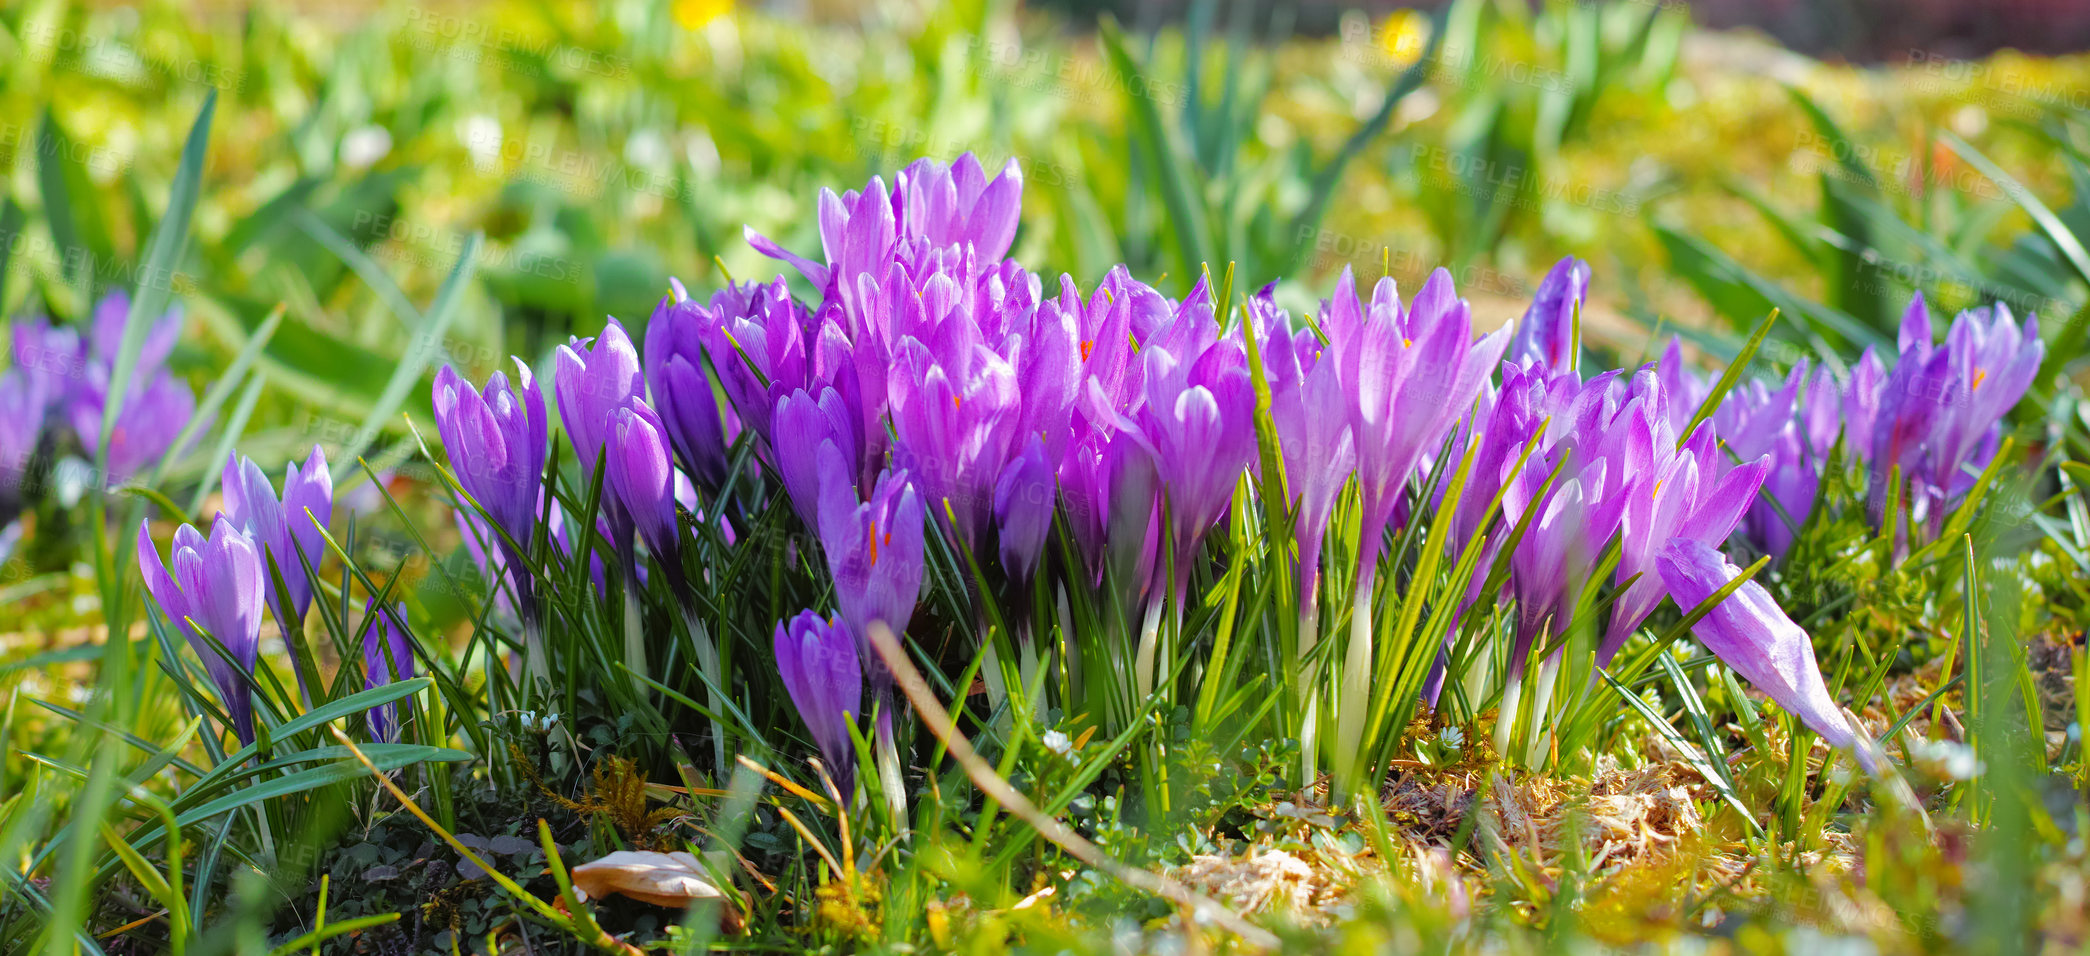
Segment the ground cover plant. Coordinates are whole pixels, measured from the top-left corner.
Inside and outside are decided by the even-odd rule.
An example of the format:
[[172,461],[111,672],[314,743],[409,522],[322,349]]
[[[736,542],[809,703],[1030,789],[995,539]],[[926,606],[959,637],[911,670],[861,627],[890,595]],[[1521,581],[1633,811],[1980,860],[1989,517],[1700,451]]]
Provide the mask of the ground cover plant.
[[[2077,619],[2090,553],[2078,371],[2090,274],[2080,192],[2051,206],[1962,137],[1943,142],[1999,185],[1990,198],[1893,196],[1858,158],[1821,175],[1823,225],[1747,197],[1832,294],[1769,280],[1691,229],[1662,223],[1642,236],[1733,326],[1627,338],[1594,322],[1612,274],[1572,255],[1539,269],[1509,317],[1468,301],[1465,263],[1545,231],[1543,178],[1426,208],[1455,272],[1313,255],[1331,198],[1426,83],[1476,96],[1474,63],[1442,52],[1512,11],[1469,3],[1379,28],[1385,95],[1329,153],[1236,155],[1258,124],[1256,76],[1186,70],[1180,116],[1127,93],[1118,187],[1047,164],[886,143],[847,170],[820,158],[743,191],[804,187],[795,220],[733,222],[678,191],[714,260],[663,244],[654,268],[590,269],[599,293],[544,296],[469,234],[418,299],[379,260],[393,187],[315,174],[226,234],[203,227],[231,94],[199,98],[163,198],[135,191],[136,259],[33,255],[0,386],[0,549],[12,570],[0,598],[32,641],[7,659],[0,785],[0,938],[8,952],[418,952],[794,950],[1412,949],[2067,950],[2083,946],[2086,656]],[[1508,108],[1459,154],[1559,156],[1609,91],[1666,74],[1661,37],[1688,28],[1666,9],[1550,8],[1535,33],[1625,59],[1564,99],[1537,87],[1535,134]],[[27,156],[53,249],[115,248],[49,115]],[[1219,51],[1204,7],[1172,53],[1103,25],[1094,43],[1119,85],[1150,91],[1170,59],[1257,62],[1239,33]],[[2081,187],[2082,118],[2057,109],[2027,138]],[[960,8],[922,34],[977,51],[992,11]],[[344,420],[284,429],[286,392]],[[1849,136],[1803,93],[1784,94],[1825,139]],[[315,300],[356,314],[327,328],[285,318]],[[230,352],[206,359],[185,332],[224,326]],[[18,40],[62,15],[32,10]]]

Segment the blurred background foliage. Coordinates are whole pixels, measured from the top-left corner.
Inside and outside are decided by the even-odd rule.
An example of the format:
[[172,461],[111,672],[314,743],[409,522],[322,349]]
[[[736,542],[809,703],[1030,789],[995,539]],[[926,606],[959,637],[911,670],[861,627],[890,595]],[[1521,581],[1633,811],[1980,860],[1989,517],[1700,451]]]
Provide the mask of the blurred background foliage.
[[[209,88],[221,90],[220,119],[182,289],[218,336],[188,344],[191,361],[228,354],[278,301],[290,318],[266,355],[271,384],[316,409],[351,407],[380,389],[405,302],[427,302],[473,230],[485,231],[477,286],[444,347],[477,369],[512,351],[531,356],[609,314],[640,321],[674,274],[695,288],[775,270],[740,241],[743,221],[798,249],[816,243],[809,200],[819,185],[857,182],[923,154],[946,158],[968,149],[1023,163],[1028,187],[1020,256],[1089,281],[1117,260],[1186,288],[1195,263],[1238,261],[1250,283],[1285,278],[1292,299],[1310,302],[1344,264],[1415,278],[1444,263],[1489,315],[1512,311],[1540,271],[1564,253],[1594,260],[1598,299],[1621,317],[1694,326],[1754,319],[1696,275],[1710,257],[1870,323],[1912,283],[1890,274],[1857,302],[1844,273],[1823,273],[1811,227],[1889,211],[1964,255],[1984,243],[2006,248],[2035,223],[1963,154],[1978,151],[2057,210],[2076,192],[2068,150],[2090,62],[2002,55],[1976,64],[1917,54],[1878,70],[1823,65],[1749,35],[1694,29],[1685,10],[1664,5],[1459,2],[1434,13],[1350,14],[1331,35],[1301,35],[1291,14],[1247,4],[1197,4],[1158,32],[1087,27],[1005,2],[883,3],[792,18],[705,0],[414,6],[299,14],[268,6],[195,15],[165,3],[98,10],[39,0],[0,13],[0,156],[9,162],[6,310],[79,314],[92,287],[117,284],[170,180],[188,120]],[[2081,290],[2019,276],[2017,290],[2076,304]]]

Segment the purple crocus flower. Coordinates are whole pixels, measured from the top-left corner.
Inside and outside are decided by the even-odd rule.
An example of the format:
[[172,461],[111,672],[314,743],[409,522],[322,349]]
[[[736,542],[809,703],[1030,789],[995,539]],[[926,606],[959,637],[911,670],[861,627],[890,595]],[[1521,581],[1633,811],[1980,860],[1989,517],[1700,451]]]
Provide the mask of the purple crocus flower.
[[[363,651],[366,691],[394,682],[412,680],[416,673],[411,636],[406,627],[402,611],[396,607],[379,608],[374,603],[366,605],[366,617],[376,617],[366,624],[363,642]],[[398,701],[371,708],[367,714],[372,741],[395,742],[400,728]]]
[[[1084,305],[1071,281],[1063,279],[1061,296],[1044,302],[1039,311],[1074,316],[1079,360],[1073,403],[1069,410],[1068,437],[1057,466],[1064,508],[1074,543],[1087,562],[1091,582],[1100,581],[1104,575],[1112,524],[1124,516],[1113,514],[1113,481],[1129,441],[1118,442],[1119,423],[1134,411],[1144,395],[1145,364],[1139,360],[1138,343],[1152,340],[1154,331],[1175,309],[1164,296],[1132,278],[1122,267],[1114,268]],[[1126,506],[1138,510],[1139,531],[1143,536],[1152,500],[1143,498]]]
[[323,449],[314,444],[304,465],[287,464],[280,499],[264,472],[250,459],[232,455],[222,472],[223,515],[263,547],[265,557],[273,561],[283,579],[291,603],[282,606],[271,583],[267,588],[269,605],[281,629],[287,633],[297,630],[310,606],[314,584],[304,569],[308,562],[315,572],[325,557],[324,529],[332,516],[333,488]]
[[[263,548],[264,589],[267,601],[295,661],[302,643],[292,636],[302,632],[302,623],[312,598],[317,571],[326,554],[323,530],[331,518],[333,502],[332,482],[323,450],[315,444],[303,466],[287,465],[280,499],[263,471],[252,460],[235,455],[229,457],[222,474],[223,516]],[[288,601],[287,606],[273,583],[269,561],[281,576]],[[311,689],[305,686],[303,667],[295,668],[302,698],[309,703]]]
[[[2036,318],[2029,318],[2021,331],[2007,306],[2000,303],[1963,312],[1956,317],[1941,348],[1949,357],[1954,377],[1965,383],[1965,402],[1942,409],[1943,419],[1929,454],[1929,483],[1934,493],[1950,500],[1966,494],[1975,479],[1966,470],[1985,466],[2000,435],[2002,418],[2019,402],[2036,377],[2044,357],[2044,345],[2039,336]],[[1942,503],[1933,520],[1942,520]]]
[[1843,426],[1841,394],[1827,368],[1817,369],[1806,388],[1797,418],[1784,421],[1767,449],[1772,464],[1763,484],[1768,500],[1761,496],[1750,506],[1742,526],[1749,540],[1775,559],[1782,560],[1793,544],[1796,529],[1804,526],[1813,513],[1828,459]]
[[438,373],[432,399],[438,427],[458,481],[517,547],[528,547],[536,527],[549,437],[543,400],[528,366],[516,359],[519,391],[510,385],[504,373],[495,371],[482,391],[476,391],[448,365]]
[[968,312],[958,283],[939,272],[912,293],[899,296],[897,321],[908,329],[893,348],[893,361],[884,387],[895,435],[895,462],[906,468],[937,516],[946,515],[953,543],[977,551],[981,530],[993,521],[993,487],[1011,456],[1021,413],[1021,399],[1015,367],[985,343],[978,316]]
[[897,175],[894,198],[899,217],[898,227],[902,238],[919,240],[935,248],[969,247],[982,260],[998,260],[1006,256],[1016,232],[1020,216],[1022,181],[1020,166],[1011,158],[993,180],[988,180],[978,158],[968,151],[947,165],[925,158],[911,164]]
[[[1462,549],[1477,535],[1485,535],[1467,590],[1455,612],[1453,629],[1478,595],[1511,531],[1489,510],[1500,487],[1517,479],[1512,469],[1546,417],[1551,375],[1539,362],[1520,364],[1505,361],[1502,365],[1503,382],[1499,390],[1484,386],[1466,428],[1470,434],[1453,443],[1453,449],[1465,448],[1468,442],[1478,441],[1465,487],[1454,508],[1450,531],[1453,547]],[[1426,699],[1434,701],[1440,674],[1434,673],[1426,685]],[[1449,493],[1448,483],[1440,493]]]
[[1765,553],[1782,562],[1795,541],[1795,529],[1803,528],[1813,513],[1822,477],[1820,462],[1811,458],[1796,430],[1789,428],[1780,433],[1766,459],[1772,464],[1761,486],[1770,501],[1760,498],[1751,504],[1742,526],[1746,538]]
[[677,566],[680,544],[674,470],[666,427],[651,407],[643,401],[634,399],[610,412],[606,434],[607,483],[645,544],[664,565]]
[[[1510,557],[1509,588],[1518,601],[1517,649],[1510,660],[1513,673],[1522,667],[1524,655],[1541,633],[1564,633],[1594,561],[1621,527],[1628,505],[1649,494],[1662,456],[1673,453],[1675,441],[1662,418],[1654,372],[1643,372],[1625,389],[1619,390],[1617,373],[1607,373],[1576,387],[1572,375],[1552,377],[1547,386],[1551,424],[1521,473],[1507,477],[1502,509],[1505,523],[1513,528],[1530,508],[1538,509]],[[1614,405],[1621,392],[1636,394],[1621,407]],[[1546,479],[1559,469],[1553,488],[1545,489]]]
[[[1120,422],[1120,430],[1146,452],[1153,479],[1167,499],[1168,545],[1176,570],[1171,590],[1180,610],[1191,568],[1207,530],[1229,509],[1239,479],[1256,455],[1254,412],[1256,399],[1239,330],[1222,338],[1202,280],[1169,323],[1139,352],[1144,368],[1144,397],[1134,413]],[[1120,495],[1113,508],[1129,503]]]
[[727,466],[727,423],[704,367],[702,335],[705,319],[702,308],[678,291],[677,295],[663,296],[646,328],[644,376],[650,386],[653,404],[683,467],[708,489],[716,490],[725,482]]
[[[677,310],[669,317],[673,330],[660,335],[678,343],[692,323],[736,416],[766,444],[772,439],[771,415],[778,400],[793,391],[810,387],[811,354],[817,329],[810,314],[793,300],[782,276],[765,283],[748,282],[725,286],[695,310]],[[653,360],[655,331],[648,327],[648,357]],[[673,345],[675,353],[687,355],[686,345]],[[655,391],[663,387],[656,378]]]
[[11,327],[13,362],[11,373],[26,378],[28,392],[37,397],[40,403],[32,419],[40,424],[80,387],[87,375],[89,360],[87,349],[76,329],[51,325],[46,318],[37,317],[28,320],[15,322]]
[[[92,316],[91,335],[91,354],[97,363],[112,368],[121,349],[131,303],[129,292],[117,288],[104,296],[96,305]],[[135,368],[142,370],[156,370],[166,363],[179,336],[184,320],[183,310],[180,302],[172,302],[159,318],[151,321],[143,339]]]
[[1345,789],[1354,784],[1355,751],[1361,745],[1366,702],[1376,663],[1372,630],[1373,589],[1387,528],[1402,505],[1408,483],[1425,457],[1469,414],[1487,376],[1510,342],[1507,326],[1476,342],[1472,337],[1470,307],[1457,296],[1448,271],[1435,270],[1407,309],[1403,309],[1395,283],[1388,277],[1378,282],[1368,306],[1358,298],[1353,275],[1346,268],[1331,299],[1323,304],[1322,322],[1337,361],[1355,448],[1362,510],[1356,586],[1338,704],[1337,774]]
[[1807,363],[1803,360],[1796,364],[1781,386],[1775,389],[1761,379],[1740,383],[1727,395],[1713,417],[1720,438],[1744,461],[1752,460],[1772,451],[1780,436],[1795,420],[1801,388],[1807,377]]
[[921,592],[925,565],[923,504],[904,470],[881,474],[868,501],[859,501],[848,464],[830,444],[821,448],[821,503],[818,516],[820,535],[834,581],[841,617],[858,641],[860,655],[872,663],[873,685],[883,689],[887,678],[868,646],[869,627],[880,621],[898,635],[903,635]]
[[[1480,534],[1480,551],[1446,634],[1447,641],[1424,684],[1423,699],[1435,706],[1449,663],[1449,642],[1480,592],[1512,530],[1499,522],[1499,513],[1490,511],[1499,488],[1515,479],[1514,466],[1546,417],[1552,381],[1571,383],[1578,377],[1571,373],[1553,374],[1537,360],[1522,364],[1505,361],[1502,366],[1503,383],[1499,390],[1484,384],[1473,411],[1462,428],[1466,432],[1453,441],[1452,449],[1463,449],[1478,441],[1464,489],[1454,507],[1450,530],[1452,547],[1459,551]],[[1441,496],[1449,493],[1448,483],[1440,486],[1438,507],[1448,506]]]
[[856,753],[850,734],[851,723],[862,713],[863,676],[855,640],[840,620],[827,620],[809,609],[787,622],[779,622],[773,635],[777,664],[790,697],[808,728],[844,800],[855,790]]
[[1268,286],[1251,301],[1251,317],[1259,323],[1258,339],[1272,391],[1271,416],[1278,436],[1294,511],[1294,533],[1299,549],[1299,579],[1302,602],[1302,640],[1313,626],[1317,593],[1322,549],[1335,501],[1356,466],[1356,449],[1348,417],[1330,412],[1346,404],[1338,364],[1311,329],[1290,330],[1289,317],[1277,309]]
[[1722,465],[1712,424],[1703,423],[1679,451],[1657,457],[1651,488],[1629,496],[1621,519],[1621,555],[1615,578],[1621,583],[1631,580],[1613,604],[1609,626],[1596,656],[1597,667],[1606,666],[1667,593],[1657,567],[1657,558],[1674,540],[1689,539],[1717,547],[1728,538],[1756,498],[1757,491],[1771,471],[1773,458],[1767,455],[1735,468]]
[[592,340],[575,339],[557,349],[554,389],[561,421],[585,471],[593,471],[603,454],[612,413],[632,400],[643,400],[645,384],[638,355],[621,324],[610,318],[602,333]]
[[[194,393],[165,367],[183,323],[183,312],[177,302],[147,328],[129,383],[130,392],[121,398],[105,455],[108,484],[114,485],[174,453],[172,443],[194,414]],[[47,401],[58,402],[71,398],[66,413],[83,449],[98,448],[104,411],[111,399],[110,390],[130,308],[129,294],[117,289],[96,303],[81,364],[67,369],[63,352],[72,339],[64,335],[33,336],[29,347],[39,351]]]
[[1043,436],[1033,435],[1005,468],[995,484],[993,506],[998,536],[999,556],[1005,572],[1013,581],[1028,582],[1033,578],[1050,532],[1056,495],[1053,470]]
[[936,261],[968,256],[983,264],[1006,257],[1020,218],[1022,178],[1019,165],[1012,159],[991,182],[976,157],[968,152],[949,165],[922,158],[897,174],[890,192],[880,177],[874,177],[862,192],[821,190],[818,216],[825,263],[817,263],[791,253],[749,228],[745,238],[759,251],[790,264],[816,286],[835,292],[852,316],[862,316],[856,281],[865,275],[880,275],[897,256],[910,270]]
[[744,227],[744,237],[755,250],[790,265],[816,287],[838,294],[853,313],[858,314],[851,299],[856,293],[856,278],[882,269],[891,258],[899,232],[894,200],[881,177],[873,177],[862,192],[851,190],[839,195],[823,187],[818,200],[818,221],[826,262],[818,263],[790,252],[750,227]]
[[[1761,585],[1752,580],[1741,586],[1707,614],[1693,629],[1699,640],[1732,670],[1764,691],[1783,708],[1796,715],[1833,747],[1855,747],[1857,736],[1823,683],[1809,635],[1788,617]],[[1658,561],[1661,577],[1678,607],[1688,612],[1742,573],[1707,542],[1680,537],[1666,545]],[[1858,748],[1857,757],[1869,772],[1875,767],[1867,748]]]
[[[151,538],[149,522],[141,522],[137,540],[138,562],[149,594],[193,647],[217,687],[236,735],[246,745],[255,740],[248,675],[255,669],[265,603],[261,547],[221,515],[207,539],[191,525],[184,524],[175,533],[170,563],[164,565]],[[202,637],[206,631],[233,658],[229,662]]]
[[1360,550],[1360,593],[1369,592],[1386,529],[1418,464],[1469,411],[1489,370],[1493,368],[1508,344],[1509,328],[1500,329],[1477,342],[1472,337],[1469,305],[1456,297],[1449,272],[1436,270],[1406,310],[1391,279],[1380,280],[1368,306],[1357,298],[1353,276],[1345,269],[1333,298],[1323,305],[1323,323],[1340,366],[1356,448],[1363,514]]
[[1840,401],[1846,452],[1854,461],[1865,462],[1870,458],[1878,413],[1887,375],[1873,347],[1867,346],[1857,363],[1852,366],[1850,377]]
[[1542,281],[1530,306],[1520,322],[1504,356],[1507,361],[1519,364],[1536,362],[1550,373],[1574,372],[1579,365],[1575,326],[1577,311],[1586,296],[1591,274],[1588,263],[1571,256],[1558,261]]
[[510,386],[503,372],[494,372],[482,392],[473,390],[448,364],[438,373],[434,388],[433,405],[439,431],[458,482],[504,534],[498,538],[514,590],[528,645],[533,654],[540,651],[538,609],[523,550],[531,546],[543,493],[543,475],[549,443],[548,424],[542,398],[528,366],[516,358],[520,394]]
[[28,472],[42,435],[43,400],[35,380],[14,368],[0,374],[0,528],[12,522],[20,506],[20,490],[27,480]]
[[1682,435],[1699,409],[1710,395],[1712,384],[1692,371],[1683,358],[1680,338],[1672,337],[1656,365],[1656,375],[1662,395],[1663,407],[1671,432]]
[[1933,470],[1920,468],[1927,452],[1950,424],[1952,410],[1967,405],[1967,382],[1956,369],[1951,352],[1932,347],[1928,310],[1919,292],[1906,310],[1899,335],[1901,354],[1882,387],[1870,441],[1870,509],[1876,525],[1883,522],[1888,475],[1898,468],[1908,492],[1903,499],[1928,511],[1933,504],[1942,504],[1942,491],[1931,494],[1927,482]]
[[1804,394],[1802,401],[1801,426],[1807,452],[1812,458],[1825,461],[1833,449],[1843,427],[1842,393],[1827,367],[1817,369]]
[[[141,362],[130,393],[120,405],[105,453],[109,484],[119,483],[176,451],[171,446],[195,412],[193,391],[164,369],[148,376]],[[99,439],[104,411],[109,399],[109,370],[98,366],[91,368],[69,409],[70,425],[85,448],[94,448]]]
[[854,414],[834,388],[822,387],[817,399],[802,388],[778,400],[773,420],[781,434],[790,436],[789,440],[778,443],[775,449],[776,464],[789,498],[801,519],[810,528],[819,528],[818,509],[821,499],[821,449],[831,444],[853,471],[855,462],[859,461]]

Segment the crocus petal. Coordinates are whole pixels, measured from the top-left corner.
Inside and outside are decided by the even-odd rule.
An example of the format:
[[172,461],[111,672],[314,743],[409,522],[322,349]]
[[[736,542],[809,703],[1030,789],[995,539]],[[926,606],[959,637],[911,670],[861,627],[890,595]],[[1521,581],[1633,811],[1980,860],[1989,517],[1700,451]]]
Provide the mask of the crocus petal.
[[[1823,683],[1809,635],[1787,616],[1763,587],[1752,580],[1743,584],[1701,619],[1693,634],[1727,666],[1764,691],[1782,707],[1796,715],[1833,747],[1855,747],[1857,736]],[[1704,542],[1679,537],[1666,546],[1660,560],[1661,575],[1678,607],[1688,610],[1697,607],[1741,573],[1716,550]],[[1868,747],[1856,751],[1868,771],[1874,769]]]

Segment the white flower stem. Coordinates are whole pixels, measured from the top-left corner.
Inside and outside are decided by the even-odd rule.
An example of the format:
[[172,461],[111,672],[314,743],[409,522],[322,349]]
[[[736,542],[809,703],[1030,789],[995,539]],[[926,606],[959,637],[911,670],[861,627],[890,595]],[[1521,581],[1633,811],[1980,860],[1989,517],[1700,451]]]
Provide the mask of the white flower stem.
[[1547,751],[1547,743],[1551,735],[1548,714],[1563,656],[1555,653],[1540,664],[1535,691],[1536,697],[1529,722],[1526,766],[1538,766]]
[[984,659],[981,666],[981,674],[985,687],[989,710],[994,716],[994,728],[1005,740],[1012,732],[1011,714],[1003,707],[1009,695],[1002,670],[1000,657],[996,643],[991,639],[986,643]]
[[[691,637],[700,671],[706,682],[707,703],[714,714],[724,715],[717,687],[721,682],[719,655],[715,643],[697,612],[693,601],[685,600],[682,607],[685,623]],[[723,776],[726,771],[726,729],[722,722],[714,719],[712,737],[716,772]]]
[[1514,671],[1505,683],[1493,735],[1493,745],[1498,756],[1509,753],[1510,742],[1522,700],[1523,672],[1519,669]]
[[1157,588],[1144,614],[1140,636],[1137,646],[1134,664],[1135,700],[1143,700],[1154,692],[1154,682],[1155,661],[1158,649],[1161,614],[1164,600]]
[[[648,689],[644,679],[650,677],[639,596],[637,592],[635,578],[628,573],[624,593],[624,663],[633,674],[632,683],[634,693],[642,697],[647,693]],[[627,565],[628,572],[632,569]]]
[[1018,637],[1018,666],[1023,696],[1031,713],[1036,714],[1044,708],[1044,692],[1041,655],[1031,623],[1027,622],[1020,627],[1022,631]]
[[875,747],[875,757],[881,788],[891,814],[895,831],[907,830],[906,802],[900,761],[891,725],[890,709],[893,702],[888,700],[880,703],[885,710],[877,720]]
[[1311,787],[1317,778],[1318,717],[1320,682],[1309,670],[1307,662],[1318,643],[1318,588],[1309,585],[1302,593],[1294,667],[1295,672],[1294,687],[1305,690],[1305,698],[1299,733],[1301,769],[1300,784],[1302,788]]
[[1346,796],[1355,788],[1360,753],[1363,747],[1370,688],[1375,657],[1372,612],[1372,582],[1370,574],[1361,576],[1353,602],[1349,643],[1346,649],[1337,710],[1337,734],[1333,744],[1332,763],[1335,770],[1338,789]]
[[1068,595],[1063,583],[1057,590],[1057,609],[1060,627],[1060,640],[1062,660],[1068,692],[1067,697],[1071,700],[1081,700],[1084,690],[1081,650],[1079,642],[1075,635]]

